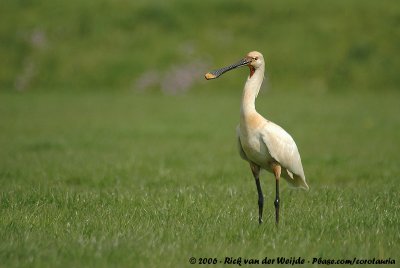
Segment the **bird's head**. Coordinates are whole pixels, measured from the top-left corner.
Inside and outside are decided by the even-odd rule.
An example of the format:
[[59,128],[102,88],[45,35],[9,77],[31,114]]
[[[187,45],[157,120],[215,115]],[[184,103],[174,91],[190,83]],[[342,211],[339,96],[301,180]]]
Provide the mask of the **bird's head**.
[[244,66],[248,66],[250,70],[250,78],[254,74],[257,69],[262,68],[265,66],[263,55],[260,52],[254,51],[248,53],[245,57],[236,63],[233,64],[219,69],[217,69],[206,74],[205,73],[205,78],[208,80],[217,78],[226,72],[227,72],[233,69]]
[[249,66],[250,72],[250,77],[252,77],[252,76],[256,70],[264,66],[265,65],[263,55],[259,52],[256,51],[252,51],[247,54],[246,58],[249,63],[247,65]]
[[263,66],[264,64],[264,60],[263,56],[260,52],[254,51],[250,52],[249,52],[246,57],[248,62],[249,62],[248,65],[256,69],[257,69]]

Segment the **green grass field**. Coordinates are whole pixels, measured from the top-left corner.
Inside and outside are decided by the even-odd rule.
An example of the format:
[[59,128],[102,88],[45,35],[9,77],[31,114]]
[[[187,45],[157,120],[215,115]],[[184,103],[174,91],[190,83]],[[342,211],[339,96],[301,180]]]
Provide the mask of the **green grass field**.
[[277,89],[263,92],[257,100],[257,109],[268,118],[284,127],[296,139],[311,190],[307,192],[290,190],[284,181],[281,188],[282,217],[279,229],[275,228],[273,207],[274,183],[271,174],[262,173],[262,185],[265,196],[264,223],[259,227],[257,220],[257,199],[256,188],[248,165],[240,159],[236,150],[235,127],[239,119],[240,84],[236,92],[197,91],[181,96],[164,96],[159,94],[69,92],[0,93],[0,267],[187,267],[189,258],[212,257],[222,261],[226,257],[262,258],[266,257],[339,258],[392,258],[399,262],[400,222],[399,169],[400,155],[400,94],[395,92],[324,94],[303,91],[281,92]]

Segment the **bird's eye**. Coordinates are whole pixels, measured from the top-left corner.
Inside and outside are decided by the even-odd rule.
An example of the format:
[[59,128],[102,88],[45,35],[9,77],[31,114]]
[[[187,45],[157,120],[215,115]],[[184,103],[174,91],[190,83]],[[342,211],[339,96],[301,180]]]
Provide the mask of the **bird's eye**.
[[254,57],[255,60],[258,60],[258,57]]

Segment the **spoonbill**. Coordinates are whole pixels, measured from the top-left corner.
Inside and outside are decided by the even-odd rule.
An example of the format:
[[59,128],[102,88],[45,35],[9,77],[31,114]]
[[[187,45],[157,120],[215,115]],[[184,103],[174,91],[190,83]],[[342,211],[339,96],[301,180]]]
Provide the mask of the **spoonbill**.
[[274,201],[276,225],[279,223],[279,209],[280,205],[279,188],[279,181],[282,176],[293,187],[309,190],[301,162],[301,158],[296,144],[292,137],[282,128],[276,124],[266,119],[257,112],[255,108],[255,100],[258,94],[264,78],[265,65],[264,56],[259,52],[253,51],[248,53],[245,57],[236,63],[210,72],[204,75],[207,80],[217,78],[226,72],[241,66],[249,66],[250,73],[244,86],[241,105],[240,118],[240,122],[236,129],[239,153],[244,160],[248,161],[256,184],[258,195],[259,223],[262,223],[264,199],[259,178],[261,168],[274,174],[276,185],[276,196]]

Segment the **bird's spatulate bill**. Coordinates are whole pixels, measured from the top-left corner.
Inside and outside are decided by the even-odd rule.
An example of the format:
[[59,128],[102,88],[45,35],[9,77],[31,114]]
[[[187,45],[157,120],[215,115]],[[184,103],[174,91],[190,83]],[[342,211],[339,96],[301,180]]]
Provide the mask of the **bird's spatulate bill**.
[[205,78],[208,80],[214,79],[231,70],[248,64],[250,62],[245,58],[234,64],[218,69],[212,71],[205,74]]

